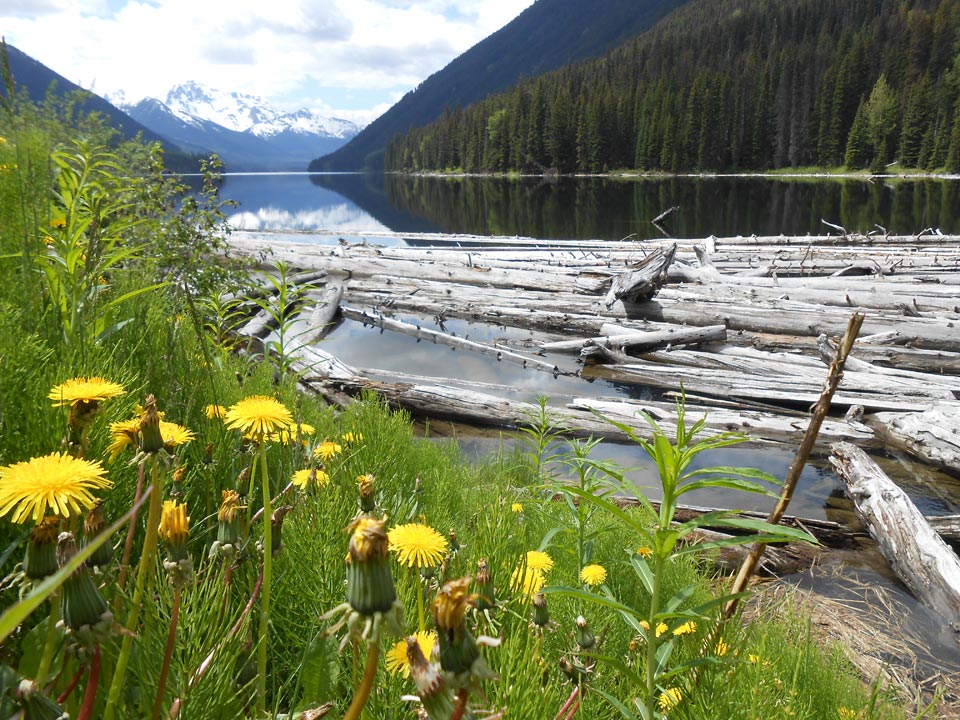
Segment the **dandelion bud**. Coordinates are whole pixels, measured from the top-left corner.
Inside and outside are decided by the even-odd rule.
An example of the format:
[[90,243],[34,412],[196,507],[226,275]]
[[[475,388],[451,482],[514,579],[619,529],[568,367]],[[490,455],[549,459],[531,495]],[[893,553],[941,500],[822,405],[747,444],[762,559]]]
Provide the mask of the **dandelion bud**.
[[209,553],[210,557],[221,555],[231,558],[236,554],[236,548],[239,538],[240,512],[241,507],[239,494],[233,490],[222,490],[222,502],[218,512],[218,534],[217,539],[212,546]]
[[452,528],[451,528],[448,535],[449,541],[449,546],[451,554],[456,554],[460,549],[460,545],[456,531]]
[[186,505],[178,504],[176,499],[164,502],[159,530],[159,535],[164,544],[167,554],[163,566],[170,574],[171,582],[176,588],[193,581],[193,568],[187,545],[189,537],[189,521]]
[[23,717],[33,720],[69,720],[69,714],[50,698],[46,696],[33,680],[23,679],[19,684],[13,694],[17,702],[23,710]]
[[208,465],[213,463],[214,457],[214,452],[215,446],[213,442],[210,442],[205,445],[202,457],[201,462]]
[[249,466],[243,469],[238,476],[236,482],[236,491],[239,496],[245,498],[249,494],[250,488],[250,479],[251,471]]
[[[65,581],[63,587],[63,618],[65,625],[75,632],[85,633],[91,630],[95,632],[102,632],[113,626],[113,617],[106,602],[93,581],[85,565],[81,565]],[[59,535],[57,552],[60,568],[66,566],[76,554],[76,544],[72,533],[64,532]]]
[[169,491],[169,494],[171,498],[182,501],[185,496],[185,491],[183,485],[186,472],[186,467],[181,465],[175,469],[172,478],[172,485]]
[[40,580],[56,572],[58,568],[57,559],[57,542],[60,520],[59,516],[45,516],[31,532],[27,543],[23,565],[23,569],[26,576],[35,580]]
[[360,507],[361,512],[366,513],[370,513],[374,511],[376,506],[375,495],[375,477],[369,473],[357,477]]
[[293,509],[293,505],[287,505],[276,508],[272,514],[272,533],[271,537],[272,549],[273,554],[277,555],[282,548],[281,535],[284,518]]
[[487,560],[483,558],[477,562],[477,571],[474,580],[474,587],[476,607],[481,611],[493,609],[495,607],[496,599],[495,589]]
[[143,453],[153,454],[162,449],[164,444],[160,429],[160,419],[155,396],[151,394],[146,398],[140,420],[140,448]]
[[480,654],[477,641],[465,624],[466,611],[473,605],[473,598],[467,593],[470,583],[470,577],[447,582],[438,593],[433,604],[433,614],[438,633],[438,640],[441,669],[455,675],[457,684],[461,686],[474,683],[479,680],[494,677]]
[[582,615],[577,617],[576,622],[577,629],[576,638],[577,643],[582,649],[587,650],[593,648],[596,643],[596,638],[590,628],[588,621]]
[[[81,549],[85,546],[102,531],[106,524],[102,511],[102,502],[98,502],[86,515],[83,525],[83,533],[81,541]],[[87,564],[96,567],[103,567],[111,562],[113,554],[113,547],[109,539],[100,545],[87,562]]]
[[580,684],[586,679],[587,671],[584,665],[576,658],[572,661],[565,657],[561,657],[558,664],[562,672],[572,681],[576,684]]
[[415,636],[411,636],[406,639],[406,653],[410,668],[410,672],[416,686],[418,695],[430,720],[447,720],[451,717],[454,710],[454,694],[452,689],[446,682],[442,671],[437,665],[428,663]]
[[535,626],[542,628],[549,624],[550,620],[550,616],[548,608],[546,594],[539,592],[534,595],[532,602],[532,608],[533,610],[532,621]]
[[378,612],[388,612],[397,598],[389,562],[389,546],[387,534],[384,528],[385,520],[378,520],[367,517],[361,517],[350,525],[351,535],[347,560],[347,601],[354,610],[363,615],[372,615]]

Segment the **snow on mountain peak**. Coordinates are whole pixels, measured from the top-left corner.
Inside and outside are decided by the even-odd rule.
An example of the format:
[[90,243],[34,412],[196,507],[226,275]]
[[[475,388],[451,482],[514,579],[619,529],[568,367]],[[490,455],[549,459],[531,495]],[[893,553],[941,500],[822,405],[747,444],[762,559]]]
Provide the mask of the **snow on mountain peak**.
[[257,136],[267,138],[285,131],[342,138],[356,134],[360,128],[349,121],[325,117],[311,110],[303,109],[290,113],[280,111],[263,98],[242,93],[220,91],[192,81],[175,86],[169,91],[164,102],[173,114],[185,122],[196,125],[198,119],[208,121],[237,132],[249,132]]

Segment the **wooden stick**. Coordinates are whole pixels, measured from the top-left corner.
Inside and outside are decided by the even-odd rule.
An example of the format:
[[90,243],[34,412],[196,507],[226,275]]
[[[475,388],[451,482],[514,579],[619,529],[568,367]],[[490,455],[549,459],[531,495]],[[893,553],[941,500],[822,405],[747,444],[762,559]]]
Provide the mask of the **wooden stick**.
[[[847,328],[832,363],[819,400],[795,457],[788,471],[778,503],[766,520],[772,524],[778,524],[785,513],[792,498],[804,466],[813,448],[821,425],[829,410],[832,397],[842,377],[844,363],[852,348],[864,320],[864,315],[855,312],[850,318]],[[746,559],[741,566],[730,592],[735,595],[744,591],[759,562],[765,548],[766,543],[755,543]],[[729,619],[738,607],[739,600],[735,598],[727,603],[723,613],[724,619]]]

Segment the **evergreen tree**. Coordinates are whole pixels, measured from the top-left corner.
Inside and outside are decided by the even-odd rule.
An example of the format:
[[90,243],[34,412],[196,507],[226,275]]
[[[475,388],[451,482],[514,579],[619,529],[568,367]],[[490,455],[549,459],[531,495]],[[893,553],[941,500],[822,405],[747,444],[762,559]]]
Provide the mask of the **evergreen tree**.
[[861,169],[867,166],[870,156],[870,136],[866,111],[865,102],[861,100],[852,126],[848,138],[844,160],[845,166],[851,169]]

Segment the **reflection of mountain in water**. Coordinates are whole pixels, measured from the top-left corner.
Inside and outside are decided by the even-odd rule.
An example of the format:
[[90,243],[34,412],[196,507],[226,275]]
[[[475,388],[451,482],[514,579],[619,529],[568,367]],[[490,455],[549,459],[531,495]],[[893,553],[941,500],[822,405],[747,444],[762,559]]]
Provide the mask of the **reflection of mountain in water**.
[[347,199],[381,223],[395,232],[424,233],[437,233],[450,232],[446,228],[419,212],[412,212],[398,206],[388,198],[386,187],[386,177],[383,173],[319,173],[309,175],[311,183],[322,188],[332,191]]

